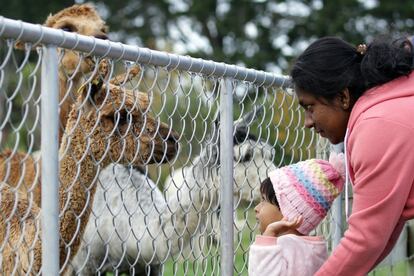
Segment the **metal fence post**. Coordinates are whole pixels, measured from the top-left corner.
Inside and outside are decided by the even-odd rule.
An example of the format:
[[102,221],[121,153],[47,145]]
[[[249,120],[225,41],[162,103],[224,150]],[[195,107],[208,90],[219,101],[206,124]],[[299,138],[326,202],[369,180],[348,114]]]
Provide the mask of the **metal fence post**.
[[58,174],[59,168],[58,151],[59,145],[58,138],[59,116],[58,110],[59,102],[58,97],[59,93],[58,80],[58,61],[57,48],[54,46],[44,46],[43,49],[41,84],[41,140],[42,176],[41,180],[42,184],[41,198],[42,204],[41,214],[42,244],[42,275],[59,275],[59,202],[58,198],[59,178]]
[[[332,205],[332,210],[331,215],[332,213],[331,233],[333,233],[331,244],[333,250],[338,246],[342,237],[343,227],[342,219],[343,213],[342,202],[343,198],[343,194],[341,193],[334,201]],[[341,143],[337,145],[331,145],[330,150],[339,153],[344,151],[344,145],[345,144]]]
[[334,201],[332,205],[332,213],[331,233],[333,233],[332,238],[332,243],[331,245],[333,250],[338,246],[342,237],[343,226],[342,219],[342,201],[343,199],[342,192]]
[[221,231],[221,276],[228,276],[233,275],[234,249],[233,241],[234,241],[233,225],[234,217],[233,194],[233,113],[232,82],[226,78],[221,83],[220,106],[220,171],[221,217],[220,229]]

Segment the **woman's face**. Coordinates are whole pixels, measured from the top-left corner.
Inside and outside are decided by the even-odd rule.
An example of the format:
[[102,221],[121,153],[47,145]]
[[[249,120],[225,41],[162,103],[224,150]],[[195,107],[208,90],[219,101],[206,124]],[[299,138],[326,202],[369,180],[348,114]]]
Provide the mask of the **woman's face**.
[[349,99],[348,101],[339,96],[330,101],[320,97],[316,97],[310,93],[300,89],[296,89],[296,94],[298,97],[299,103],[305,110],[305,127],[314,129],[314,131],[323,137],[328,139],[333,144],[337,144],[343,142],[345,135],[351,109]]
[[258,220],[259,224],[259,230],[262,235],[263,233],[269,224],[278,221],[280,221],[283,217],[278,207],[262,198],[261,202],[254,208],[256,215],[256,219]]

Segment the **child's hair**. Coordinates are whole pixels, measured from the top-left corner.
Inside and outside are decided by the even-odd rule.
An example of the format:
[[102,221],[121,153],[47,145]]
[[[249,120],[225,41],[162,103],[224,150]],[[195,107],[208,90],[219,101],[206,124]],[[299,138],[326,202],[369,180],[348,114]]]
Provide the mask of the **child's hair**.
[[276,196],[273,186],[273,185],[269,177],[268,176],[260,185],[260,192],[265,201],[266,201],[278,207],[279,209],[279,205]]

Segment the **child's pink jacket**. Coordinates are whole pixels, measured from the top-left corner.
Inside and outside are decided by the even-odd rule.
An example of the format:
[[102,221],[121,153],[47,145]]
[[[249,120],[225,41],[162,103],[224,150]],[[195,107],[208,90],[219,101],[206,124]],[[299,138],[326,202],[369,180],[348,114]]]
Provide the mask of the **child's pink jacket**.
[[320,267],[327,258],[326,242],[320,237],[300,236],[289,234],[278,237],[257,236],[255,242],[250,246],[248,271],[250,276],[309,276],[314,274]]
[[333,275],[354,276],[365,275],[388,254],[394,245],[403,227],[405,221],[414,217],[414,76],[412,72],[409,77],[401,77],[383,85],[367,91],[356,103],[352,111],[348,125],[348,136],[346,148],[348,160],[348,167],[353,187],[353,200],[352,213],[349,219],[349,226],[338,246],[316,275]]

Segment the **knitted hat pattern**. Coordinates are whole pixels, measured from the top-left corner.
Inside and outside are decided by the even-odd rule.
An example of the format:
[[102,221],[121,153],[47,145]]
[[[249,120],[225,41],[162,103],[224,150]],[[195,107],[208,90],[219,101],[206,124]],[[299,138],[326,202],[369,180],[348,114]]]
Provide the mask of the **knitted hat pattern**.
[[334,200],[341,192],[344,185],[344,166],[343,162],[337,162],[342,158],[335,156],[335,162],[331,163],[327,161],[318,159],[311,159],[277,169],[269,173],[269,176],[274,188],[281,212],[287,219],[291,220],[300,215],[303,217],[303,222],[297,230],[304,235],[308,235],[326,216]]

